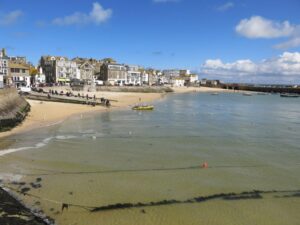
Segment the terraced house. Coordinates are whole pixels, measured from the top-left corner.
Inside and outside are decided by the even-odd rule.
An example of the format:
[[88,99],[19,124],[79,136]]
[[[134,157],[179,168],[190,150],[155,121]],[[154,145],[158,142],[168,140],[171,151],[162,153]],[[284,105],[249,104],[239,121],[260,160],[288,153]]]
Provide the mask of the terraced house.
[[103,64],[101,60],[82,58],[76,57],[78,58],[74,58],[72,61],[76,62],[77,65],[80,72],[80,80],[87,84],[90,84],[96,80],[100,74],[100,68],[102,64]]
[[123,85],[126,83],[127,75],[127,69],[125,65],[119,64],[104,63],[101,68],[100,75],[100,80],[104,81],[106,84],[113,85]]
[[9,57],[7,57],[5,50],[6,49],[2,49],[0,53],[0,88],[3,88],[4,86],[5,81],[7,77],[9,70]]
[[80,79],[80,71],[77,66],[76,62],[70,60],[66,57],[52,56],[42,56],[40,61],[40,65],[42,68],[46,77],[47,84],[48,83],[53,83],[68,84],[70,83],[72,79]]
[[9,64],[9,70],[10,68],[7,81],[8,79],[8,84],[12,86],[19,87],[30,87],[31,83],[30,80],[30,76],[29,72],[30,68],[29,66],[25,64],[22,64],[11,62]]

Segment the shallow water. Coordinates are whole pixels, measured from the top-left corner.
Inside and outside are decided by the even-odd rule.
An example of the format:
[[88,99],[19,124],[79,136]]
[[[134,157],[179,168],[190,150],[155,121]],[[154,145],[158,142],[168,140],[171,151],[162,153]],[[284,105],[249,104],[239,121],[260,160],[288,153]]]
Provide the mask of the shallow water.
[[[299,137],[300,125],[300,99],[281,98],[277,95],[261,96],[257,95],[247,97],[240,94],[222,94],[215,96],[208,94],[193,93],[171,95],[155,104],[155,112],[138,112],[126,110],[74,117],[61,124],[6,139],[12,143],[9,148],[5,147],[0,153],[0,174],[17,176],[22,175],[21,181],[32,182],[38,177],[42,178],[42,188],[31,188],[29,193],[42,198],[22,197],[26,202],[33,205],[37,201],[41,202],[38,206],[61,224],[189,224],[300,224],[300,200],[299,196],[300,184],[300,141]],[[227,200],[220,198],[198,203],[190,203],[127,209],[91,213],[82,208],[72,207],[62,213],[57,213],[61,208],[61,202],[84,206],[102,206],[119,203],[144,203],[175,199],[182,201],[200,196],[206,196],[224,193],[239,193],[256,189],[266,191],[278,190],[291,192],[262,194],[261,198],[253,199]],[[209,169],[200,169],[203,162],[208,162]]]

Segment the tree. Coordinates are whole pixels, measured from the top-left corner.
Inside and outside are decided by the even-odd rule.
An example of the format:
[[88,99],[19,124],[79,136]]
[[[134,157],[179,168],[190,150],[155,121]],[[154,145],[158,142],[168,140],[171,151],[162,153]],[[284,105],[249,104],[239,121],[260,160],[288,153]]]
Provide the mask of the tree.
[[30,67],[29,74],[32,76],[34,76],[38,74],[38,70],[34,67]]
[[101,60],[104,61],[106,63],[117,63],[115,62],[117,61],[112,58],[105,58]]

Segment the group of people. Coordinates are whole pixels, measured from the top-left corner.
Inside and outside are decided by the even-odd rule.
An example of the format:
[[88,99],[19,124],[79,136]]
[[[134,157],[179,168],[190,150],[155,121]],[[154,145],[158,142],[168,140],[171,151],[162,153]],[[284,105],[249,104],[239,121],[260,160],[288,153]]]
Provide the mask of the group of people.
[[[48,99],[51,99],[51,95],[64,95],[68,97],[75,97],[82,98],[86,98],[86,100],[88,100],[93,99],[94,101],[94,106],[97,99],[95,94],[94,96],[93,94],[93,97],[91,97],[87,94],[85,95],[78,93],[76,94],[78,95],[73,94],[72,92],[68,92],[64,93],[63,91],[59,92],[56,90],[49,90],[48,93]],[[101,99],[100,97],[101,104],[103,104],[108,107],[111,105],[109,100],[102,97]]]

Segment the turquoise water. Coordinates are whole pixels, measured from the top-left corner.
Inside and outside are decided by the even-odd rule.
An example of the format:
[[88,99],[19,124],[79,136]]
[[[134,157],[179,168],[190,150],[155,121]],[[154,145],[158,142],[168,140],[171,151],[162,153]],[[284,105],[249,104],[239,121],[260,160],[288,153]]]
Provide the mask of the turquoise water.
[[[294,191],[290,197],[267,195],[258,200],[226,201],[219,199],[204,203],[148,207],[144,216],[139,209],[118,210],[104,213],[91,213],[75,207],[63,214],[54,214],[50,208],[60,209],[60,205],[46,200],[41,201],[41,208],[61,224],[71,224],[77,222],[81,224],[104,224],[197,224],[199,220],[204,224],[299,224],[300,218],[298,214],[300,207],[299,195],[300,185],[300,103],[299,99],[281,98],[277,95],[262,95],[245,96],[238,94],[221,94],[217,96],[203,93],[191,93],[189,94],[173,94],[155,103],[155,110],[151,112],[136,112],[129,109],[74,117],[70,118],[62,124],[30,132],[9,139],[14,143],[8,148],[16,152],[2,156],[0,160],[0,173],[22,175],[21,179],[29,182],[39,177],[43,178],[42,188],[37,190],[31,189],[30,193],[52,200],[88,206],[99,206],[120,203],[152,202],[171,199],[184,200],[196,197],[232,192],[237,193],[255,190],[270,191],[274,190],[287,191]],[[209,169],[200,169],[204,162],[208,163]],[[26,201],[33,204],[32,199],[24,197]]]

